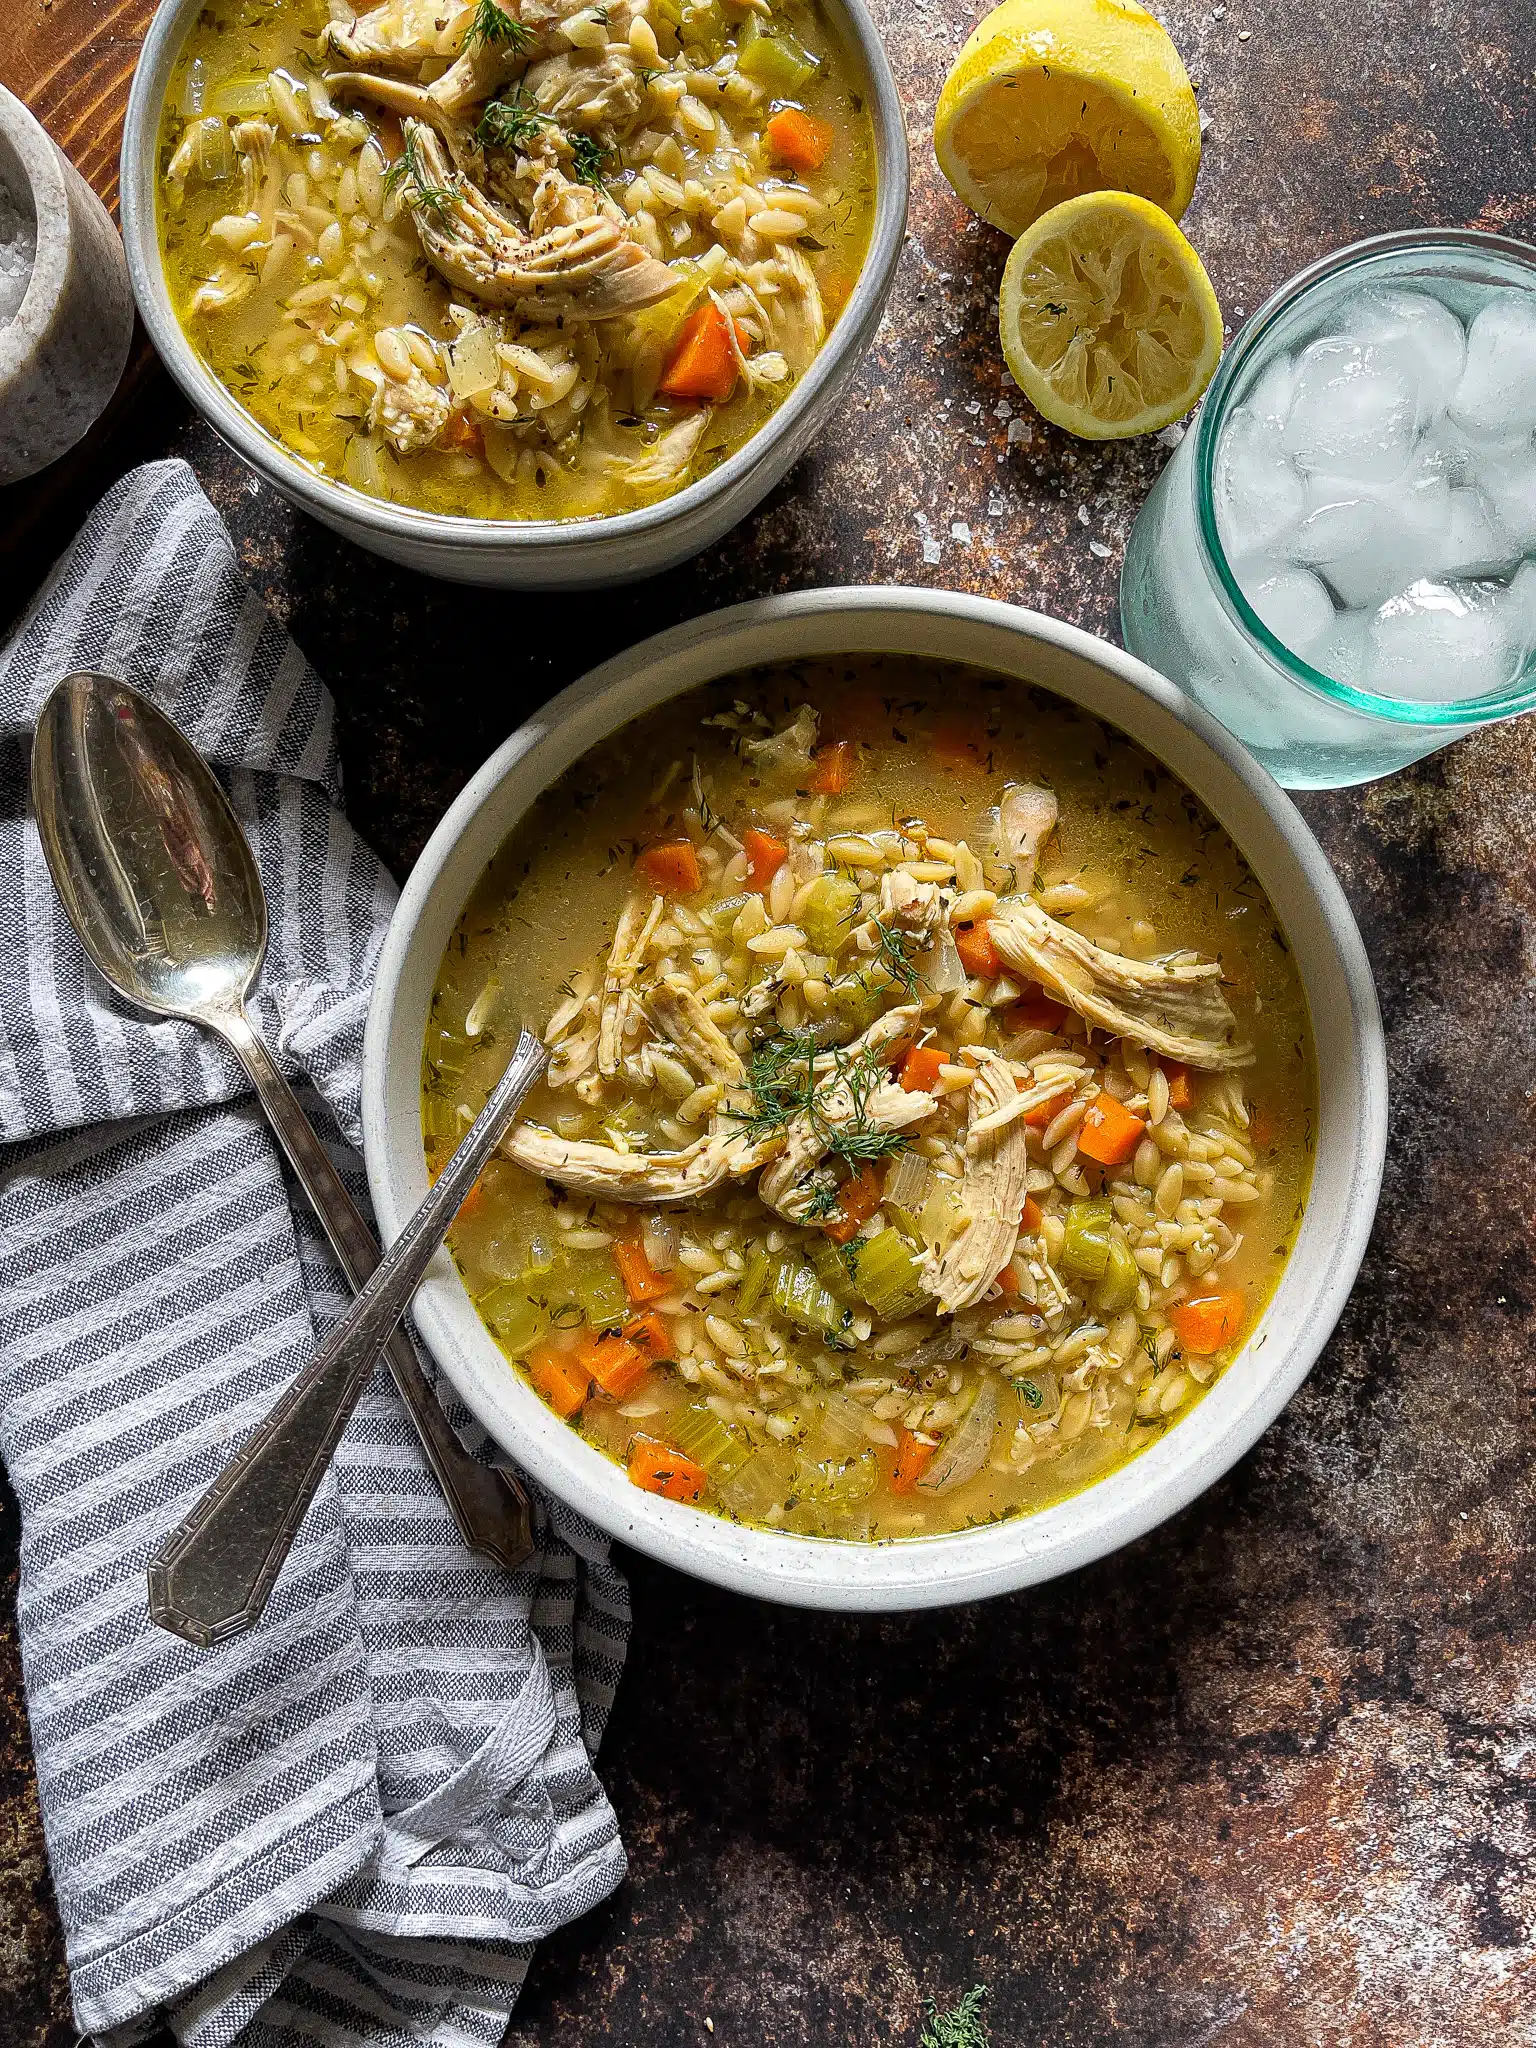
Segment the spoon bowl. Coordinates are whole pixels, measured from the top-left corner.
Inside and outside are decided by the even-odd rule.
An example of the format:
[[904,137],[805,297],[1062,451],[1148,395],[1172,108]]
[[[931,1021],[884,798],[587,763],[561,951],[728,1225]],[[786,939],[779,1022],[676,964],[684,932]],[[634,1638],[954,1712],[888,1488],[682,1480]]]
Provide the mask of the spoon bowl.
[[44,851],[67,914],[97,970],[122,997],[157,1014],[207,1021],[239,1009],[265,957],[268,918],[260,879],[245,836],[209,768],[179,729],[133,688],[104,676],[79,672],[65,678],[49,696],[37,721],[32,772],[34,806]]

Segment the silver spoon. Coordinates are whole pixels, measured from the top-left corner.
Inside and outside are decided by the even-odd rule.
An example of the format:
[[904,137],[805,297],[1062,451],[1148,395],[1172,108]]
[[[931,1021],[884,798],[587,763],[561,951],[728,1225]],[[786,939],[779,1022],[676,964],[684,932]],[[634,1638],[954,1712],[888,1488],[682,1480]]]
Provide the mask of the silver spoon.
[[525,1096],[547,1066],[548,1055],[539,1040],[524,1029],[502,1079],[428,1194],[320,1349],[187,1517],[160,1545],[149,1564],[150,1613],[160,1625],[203,1647],[246,1632],[259,1617],[348,1418],[471,1186],[504,1136]]
[[[157,1014],[191,1020],[217,1033],[238,1057],[354,1291],[361,1289],[380,1262],[378,1242],[345,1189],[308,1120],[247,1017],[243,1003],[264,958],[268,923],[260,879],[243,832],[211,771],[179,729],[139,692],[111,678],[80,671],[57,683],[39,713],[32,757],[32,799],[44,852],[64,907],[96,969],[124,999]],[[470,1458],[446,1420],[403,1330],[389,1340],[385,1359],[469,1547],[510,1571],[532,1551],[527,1499],[515,1478]]]

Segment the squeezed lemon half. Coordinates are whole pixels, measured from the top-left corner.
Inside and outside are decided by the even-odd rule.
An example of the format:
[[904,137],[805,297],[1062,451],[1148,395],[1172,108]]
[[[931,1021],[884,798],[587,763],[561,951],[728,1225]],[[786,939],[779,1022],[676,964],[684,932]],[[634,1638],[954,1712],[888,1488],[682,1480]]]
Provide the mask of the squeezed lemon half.
[[939,166],[959,197],[984,219],[1015,237],[1046,210],[1084,192],[1115,188],[1143,195],[1177,219],[1190,201],[1200,160],[1199,116],[1189,77],[1170,38],[1152,14],[1134,0],[1003,0],[968,37],[944,85],[935,116],[934,145]]
[[1215,293],[1196,253],[1174,222],[1154,203],[1125,192],[1093,192],[1057,205],[1019,236],[1005,266],[999,301],[1000,336],[1009,371],[1031,402],[1046,419],[1085,439],[1113,439],[1155,431],[1182,417],[1203,393],[1220,360],[1224,326]]

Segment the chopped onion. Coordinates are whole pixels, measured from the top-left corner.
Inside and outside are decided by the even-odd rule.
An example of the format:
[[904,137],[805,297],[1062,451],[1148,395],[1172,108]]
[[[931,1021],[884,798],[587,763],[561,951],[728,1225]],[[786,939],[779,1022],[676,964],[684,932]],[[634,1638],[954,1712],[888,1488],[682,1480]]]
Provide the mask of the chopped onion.
[[202,118],[204,112],[207,84],[207,70],[204,61],[198,57],[189,65],[183,81],[180,106],[180,111],[187,120]]
[[931,1164],[918,1153],[908,1150],[901,1153],[883,1191],[884,1205],[903,1210],[915,1216],[920,1214],[926,1202],[935,1175]]
[[1033,864],[1040,847],[1055,829],[1058,819],[1058,802],[1053,792],[1034,785],[1016,784],[1009,786],[1002,799],[998,816],[998,848],[1005,858]]
[[501,365],[496,350],[494,331],[486,324],[479,324],[461,335],[448,352],[448,381],[455,395],[461,399],[471,399],[494,389],[499,382]]
[[223,119],[210,116],[198,121],[198,138],[197,159],[200,176],[207,182],[223,182],[232,176],[234,167],[233,153],[227,128]]
[[645,1256],[653,1271],[660,1273],[670,1273],[677,1267],[682,1227],[675,1218],[658,1213],[647,1217],[644,1224],[642,1238]]
[[927,989],[934,995],[942,996],[954,993],[966,986],[968,981],[952,932],[946,924],[939,929],[929,947],[914,963]]
[[999,1392],[996,1380],[990,1377],[984,1380],[975,1401],[964,1419],[940,1447],[917,1482],[920,1488],[934,1492],[967,1482],[981,1470],[990,1452],[997,1425],[999,1412]]
[[347,480],[359,489],[374,494],[381,493],[382,481],[377,443],[371,435],[360,432],[354,434],[347,443],[342,467]]

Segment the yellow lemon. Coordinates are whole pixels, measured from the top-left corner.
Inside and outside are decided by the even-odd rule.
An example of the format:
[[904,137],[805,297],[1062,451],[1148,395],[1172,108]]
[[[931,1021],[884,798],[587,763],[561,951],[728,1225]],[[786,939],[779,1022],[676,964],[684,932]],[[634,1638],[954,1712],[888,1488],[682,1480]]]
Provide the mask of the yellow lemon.
[[934,144],[939,166],[959,197],[984,219],[1015,237],[1051,207],[1085,192],[1113,189],[1139,193],[1178,219],[1191,198],[1200,159],[1199,116],[1189,79],[1173,42],[1152,14],[1134,0],[1003,0],[968,37],[943,87],[935,117]]
[[1194,249],[1171,219],[1150,201],[1125,192],[1093,192],[1064,202],[1041,217],[1018,238],[1005,266],[999,304],[1001,341],[1009,370],[1030,401],[1047,420],[1083,438],[1105,440],[1152,432],[1182,417],[1206,390],[1224,347],[1222,316],[1213,288]]

